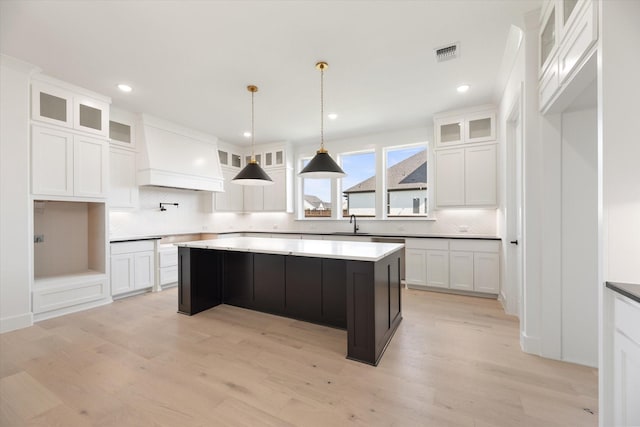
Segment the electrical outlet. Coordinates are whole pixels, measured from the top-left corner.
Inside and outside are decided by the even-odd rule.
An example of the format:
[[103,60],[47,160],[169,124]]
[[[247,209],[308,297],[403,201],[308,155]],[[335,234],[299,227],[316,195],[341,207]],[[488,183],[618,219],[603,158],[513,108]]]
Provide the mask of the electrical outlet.
[[43,243],[44,241],[44,235],[42,234],[38,234],[40,235],[34,235],[34,243]]

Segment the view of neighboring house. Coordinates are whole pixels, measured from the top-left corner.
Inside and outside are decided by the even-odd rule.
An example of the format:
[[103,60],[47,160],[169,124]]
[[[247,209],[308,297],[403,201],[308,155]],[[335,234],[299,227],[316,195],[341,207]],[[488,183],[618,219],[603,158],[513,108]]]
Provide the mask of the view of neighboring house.
[[326,216],[331,216],[331,203],[323,201],[319,197],[312,195],[304,195],[304,203],[305,217],[313,216],[317,216],[321,217]]
[[[427,153],[426,148],[387,169],[387,216],[425,216],[428,210],[427,189]],[[365,216],[375,216],[375,203],[376,177],[375,175],[343,191],[345,198],[346,209],[349,214]]]

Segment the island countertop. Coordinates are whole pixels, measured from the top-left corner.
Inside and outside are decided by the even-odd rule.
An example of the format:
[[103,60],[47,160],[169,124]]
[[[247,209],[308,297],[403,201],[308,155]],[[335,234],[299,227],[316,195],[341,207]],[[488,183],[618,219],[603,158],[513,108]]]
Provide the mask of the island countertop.
[[174,244],[180,247],[261,253],[325,258],[375,262],[404,247],[404,244],[389,243],[321,240],[283,239],[275,238],[246,237],[231,238],[185,242]]

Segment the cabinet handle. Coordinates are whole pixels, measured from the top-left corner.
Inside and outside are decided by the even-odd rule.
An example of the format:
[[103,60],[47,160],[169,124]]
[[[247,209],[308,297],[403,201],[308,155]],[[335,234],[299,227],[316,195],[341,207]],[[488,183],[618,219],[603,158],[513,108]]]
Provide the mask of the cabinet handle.
[[518,240],[513,240],[509,242],[512,243],[510,244],[518,245]]

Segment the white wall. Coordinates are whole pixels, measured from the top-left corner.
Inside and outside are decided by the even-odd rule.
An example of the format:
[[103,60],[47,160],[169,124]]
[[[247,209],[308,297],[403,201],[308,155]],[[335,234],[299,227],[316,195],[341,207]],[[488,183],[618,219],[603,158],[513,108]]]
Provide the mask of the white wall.
[[[595,107],[562,113],[562,218],[561,249],[562,271],[561,275],[562,291],[561,299],[562,351],[562,360],[593,366],[597,366],[598,326],[598,223],[597,170],[597,112]],[[593,93],[593,100],[595,105],[596,92],[595,85],[588,91]]]
[[29,73],[35,69],[30,65],[5,56],[0,56],[0,246],[0,333],[32,325],[30,284],[31,280],[30,230],[31,208],[29,198]]

